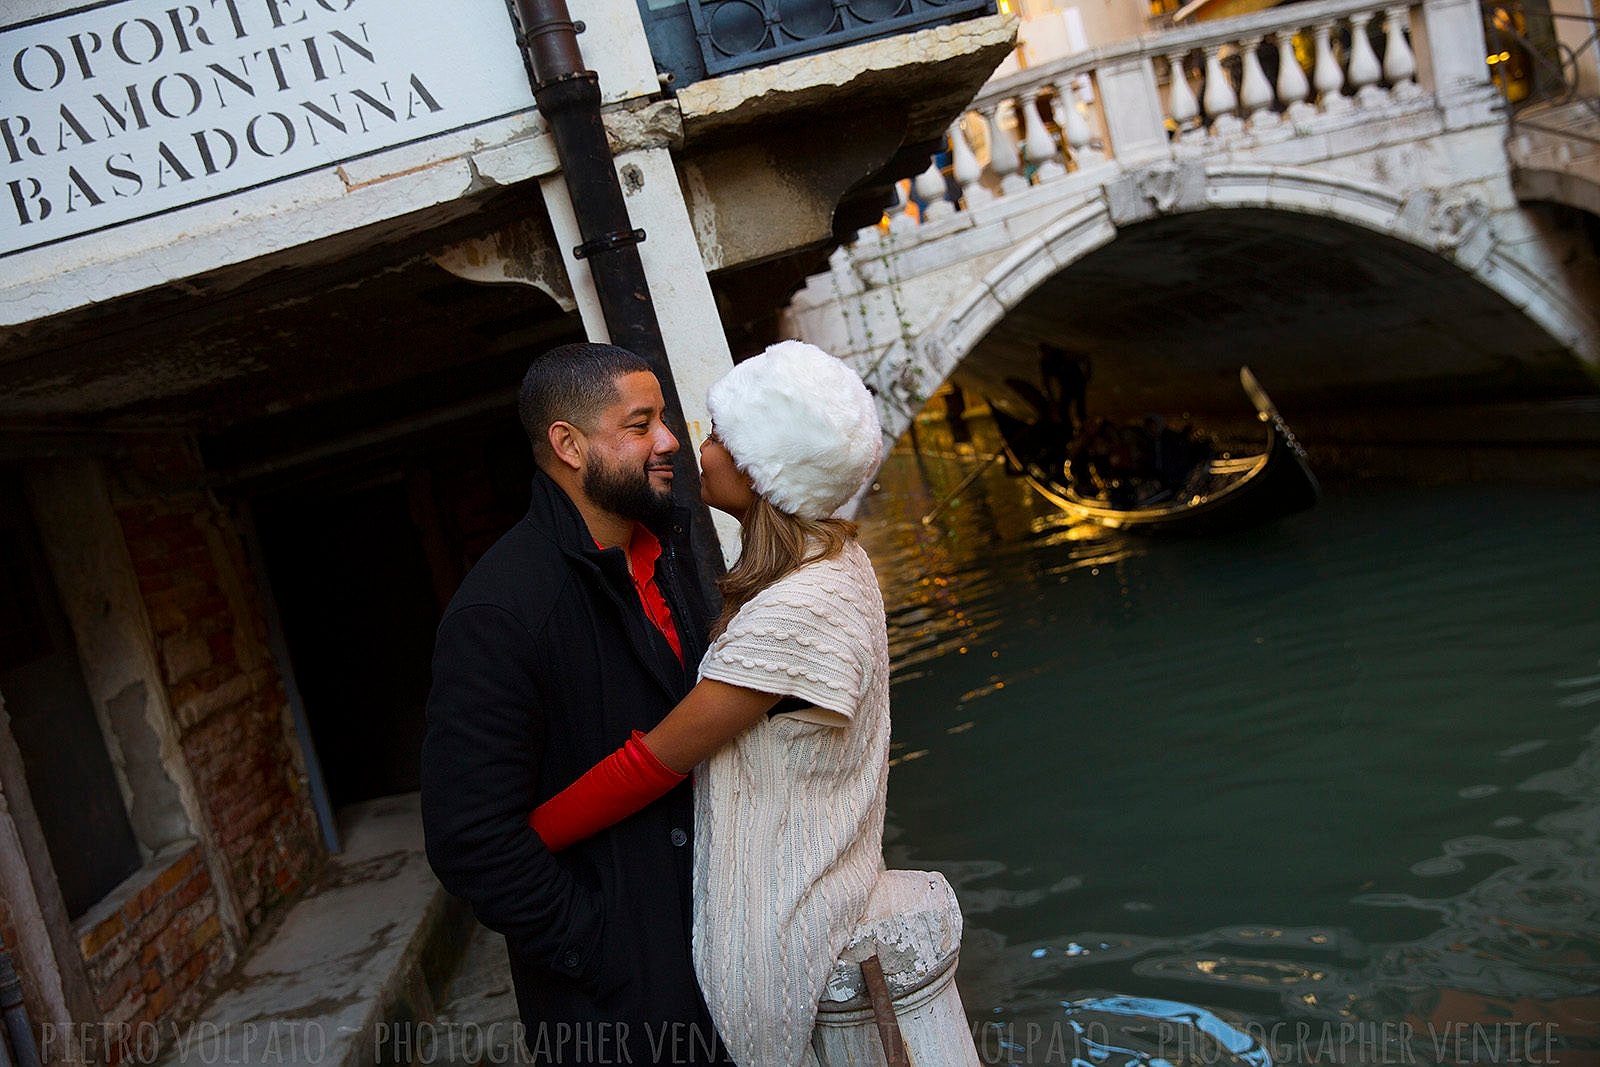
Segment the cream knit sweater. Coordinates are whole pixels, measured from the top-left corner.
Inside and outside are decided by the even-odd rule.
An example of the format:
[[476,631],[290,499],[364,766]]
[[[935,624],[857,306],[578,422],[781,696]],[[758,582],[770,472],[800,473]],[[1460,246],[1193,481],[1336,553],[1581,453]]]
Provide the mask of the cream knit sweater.
[[840,557],[808,565],[751,598],[707,652],[699,676],[806,700],[812,709],[769,717],[696,768],[694,964],[709,1010],[734,1059],[742,1067],[792,1067],[807,1060],[819,997],[883,867],[882,852],[889,738],[889,664],[883,604],[870,561],[862,547],[851,541]]

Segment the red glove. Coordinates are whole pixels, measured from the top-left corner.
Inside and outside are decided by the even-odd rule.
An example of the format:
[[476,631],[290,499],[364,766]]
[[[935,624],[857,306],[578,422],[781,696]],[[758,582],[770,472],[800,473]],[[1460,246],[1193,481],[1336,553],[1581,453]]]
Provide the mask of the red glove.
[[637,812],[687,778],[663,764],[643,741],[644,734],[636,729],[623,746],[602,760],[554,797],[538,806],[529,816],[529,823],[552,852],[560,851]]

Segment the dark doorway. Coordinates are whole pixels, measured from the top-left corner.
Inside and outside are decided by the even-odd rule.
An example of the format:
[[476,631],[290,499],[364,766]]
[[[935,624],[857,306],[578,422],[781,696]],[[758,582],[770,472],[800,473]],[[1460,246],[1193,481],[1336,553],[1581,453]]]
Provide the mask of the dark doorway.
[[432,637],[438,616],[426,553],[410,512],[405,483],[397,473],[372,483],[301,496],[258,511],[258,528],[297,681],[332,802],[335,806],[418,789],[424,705],[429,684]]
[[417,790],[435,629],[444,606],[477,556],[524,514],[532,465],[525,439],[515,421],[499,416],[488,427],[454,427],[450,445],[419,441],[361,469],[314,477],[255,499],[256,528],[287,648],[332,806]]
[[141,866],[141,857],[80,665],[77,647],[49,570],[18,473],[0,469],[0,687],[10,719],[10,728],[22,756],[29,794],[38,817],[69,918],[77,919]]

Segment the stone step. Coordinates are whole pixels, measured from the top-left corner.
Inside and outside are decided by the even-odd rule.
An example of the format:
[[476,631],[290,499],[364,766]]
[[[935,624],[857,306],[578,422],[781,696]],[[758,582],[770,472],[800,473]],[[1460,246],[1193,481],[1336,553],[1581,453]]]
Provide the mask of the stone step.
[[[522,1034],[504,938],[474,922],[465,936],[458,966],[447,979],[433,1024],[418,1025],[413,1035],[420,1061],[444,1067],[475,1067],[483,1063],[502,1064],[519,1062],[526,1057],[519,1044]],[[431,1050],[436,1058],[427,1058]]]
[[410,794],[353,805],[339,813],[346,849],[330,859],[323,873],[306,895],[291,905],[271,932],[260,936],[227,985],[204,1007],[195,1022],[177,1028],[162,1045],[160,1064],[263,1064],[338,1067],[401,1062],[392,1055],[395,1037],[405,1025],[433,1019],[435,1000],[455,967],[471,919],[464,906],[444,892],[431,872],[425,857],[418,796]]

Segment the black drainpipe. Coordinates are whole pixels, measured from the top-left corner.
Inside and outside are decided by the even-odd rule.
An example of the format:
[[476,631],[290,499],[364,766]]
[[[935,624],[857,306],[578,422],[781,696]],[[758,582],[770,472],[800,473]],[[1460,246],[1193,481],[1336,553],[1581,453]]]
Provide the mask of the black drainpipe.
[[690,559],[697,581],[713,609],[719,601],[711,578],[724,570],[709,512],[700,499],[700,480],[678,394],[637,246],[647,235],[632,227],[609,147],[601,113],[601,96],[596,73],[585,68],[577,37],[578,28],[570,16],[565,0],[510,0],[536,101],[551,129],[583,243],[574,250],[577,257],[588,260],[604,318],[613,343],[635,352],[651,363],[663,389],[669,426],[682,443],[673,481],[677,501],[690,509],[699,559]]

